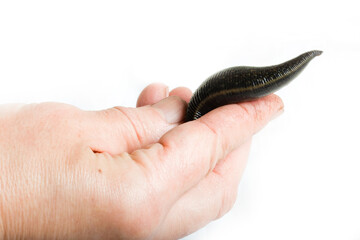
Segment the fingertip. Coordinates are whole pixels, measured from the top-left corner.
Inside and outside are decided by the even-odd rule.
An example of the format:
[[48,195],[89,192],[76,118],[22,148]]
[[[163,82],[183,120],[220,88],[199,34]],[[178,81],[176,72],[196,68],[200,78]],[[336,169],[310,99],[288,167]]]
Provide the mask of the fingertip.
[[174,89],[168,94],[171,96],[177,96],[179,97],[188,103],[190,100],[192,95],[192,91],[188,88],[184,87],[178,87]]
[[283,113],[284,109],[284,104],[281,98],[278,96],[274,94],[272,94],[270,95],[259,99],[257,104],[259,104],[259,108],[262,108],[264,112],[264,115],[270,115],[270,118],[268,119],[272,120],[274,119]]
[[279,96],[275,94],[270,94],[272,95],[269,95],[263,98],[264,100],[272,102],[272,104],[273,104],[279,109],[280,109],[284,108],[284,104],[282,100]]
[[187,105],[185,101],[181,98],[178,96],[171,96],[169,97],[164,99],[151,106],[158,111],[163,116],[167,123],[168,123],[172,124],[181,122],[184,118],[184,117],[186,110]]
[[140,107],[153,104],[169,96],[169,87],[162,83],[153,83],[144,88],[144,89],[140,94],[138,98],[136,106]]
[[[244,102],[236,104],[231,104],[217,108],[203,116],[198,120],[204,123],[216,132],[221,132],[221,135],[228,135],[230,136],[241,135],[249,137],[253,135],[263,128],[267,123],[282,113],[284,106],[283,101],[276,95],[273,94],[253,101]],[[225,140],[225,146],[231,142],[230,138],[226,138],[229,142]]]

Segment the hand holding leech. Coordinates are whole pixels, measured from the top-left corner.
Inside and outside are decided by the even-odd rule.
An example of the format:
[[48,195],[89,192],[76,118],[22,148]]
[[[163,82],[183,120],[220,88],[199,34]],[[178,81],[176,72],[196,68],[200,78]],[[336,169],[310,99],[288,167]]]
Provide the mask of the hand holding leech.
[[195,231],[229,211],[235,200],[237,193],[237,187],[246,163],[252,136],[283,110],[283,103],[277,96],[271,95],[254,101],[224,106],[208,113],[198,120],[181,124],[192,92],[185,88],[178,88],[168,93],[166,86],[159,84],[151,84],[140,94],[137,108],[118,107],[96,112],[83,111],[68,105],[53,103],[34,104],[0,109],[0,238],[73,239],[176,239]]

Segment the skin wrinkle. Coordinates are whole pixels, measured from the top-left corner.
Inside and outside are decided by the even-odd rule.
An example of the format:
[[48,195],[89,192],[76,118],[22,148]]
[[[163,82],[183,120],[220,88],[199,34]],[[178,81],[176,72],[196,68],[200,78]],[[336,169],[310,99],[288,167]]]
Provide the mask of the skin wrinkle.
[[[207,173],[204,174],[204,176],[209,174],[211,171],[215,166],[219,158],[218,155],[220,155],[218,139],[216,136],[217,135],[216,131],[209,126],[207,124],[203,123],[201,119],[200,119],[190,124],[199,124],[199,127],[203,128],[204,126],[208,133],[210,133],[215,137],[206,137],[206,139],[215,139],[214,143],[213,141],[214,146],[209,148],[213,150],[213,153],[209,155],[211,155],[212,160],[209,161],[209,166],[205,169],[208,169]],[[160,140],[164,145],[168,145],[169,146],[168,149],[176,149],[177,145],[177,143],[176,142],[168,141],[167,142],[168,138],[166,138],[165,141]],[[177,161],[178,160],[174,160],[174,162],[182,162],[181,158]]]
[[[151,106],[145,106],[140,108],[135,109],[118,107],[114,107],[113,109],[121,113],[121,116],[127,117],[127,120],[131,125],[134,132],[135,140],[136,140],[135,147],[128,146],[128,152],[132,152],[133,150],[146,147],[147,143],[149,145],[154,143],[158,139],[166,132],[170,130],[178,125],[178,123],[168,123],[165,118],[164,114],[163,114],[157,109]],[[142,117],[145,112],[149,116],[157,120],[150,123],[144,124]],[[157,121],[158,125],[155,129],[154,127]],[[141,114],[139,113],[140,109],[144,112]],[[132,138],[128,138],[131,140]]]
[[[222,208],[225,207],[224,203],[226,202],[226,198],[225,194],[226,188],[229,186],[223,185],[227,183],[226,179],[223,175],[219,173],[215,173],[213,170],[208,176],[211,180],[211,182],[213,186],[217,186],[216,188],[218,192],[221,192],[218,196],[220,195],[221,199],[221,201],[220,201],[215,200],[214,203],[217,203],[216,208],[219,211],[215,212],[214,213],[212,219],[215,220],[219,218],[219,216],[223,216],[220,214],[224,213],[225,215],[226,211]],[[225,156],[224,160],[226,158]]]
[[[252,106],[254,105],[249,105],[235,104],[236,107],[241,109],[241,119],[243,119],[243,121],[247,122],[252,119],[255,119],[257,123],[258,122],[259,122],[257,117],[259,114],[257,110]],[[249,124],[248,123],[246,131],[254,133],[257,131],[254,128],[256,124]]]
[[224,188],[221,188],[222,194],[220,194],[221,202],[220,200],[221,204],[218,207],[218,211],[214,218],[214,220],[218,219],[225,214],[224,207],[224,205],[226,201],[227,196],[226,196]]
[[[232,117],[232,124],[238,124],[239,121],[248,122],[249,118],[249,116],[253,116],[259,114],[254,110],[250,111],[249,108],[253,106],[249,105],[251,106],[244,106],[240,104],[233,104],[233,106],[241,109],[241,111],[237,110],[238,114],[237,115]],[[229,143],[223,141],[222,145],[221,143],[221,148],[222,152],[225,157],[230,153],[231,149],[243,143],[244,141],[239,142],[234,145],[229,147]],[[214,131],[214,132],[217,137],[216,139],[223,138],[220,136],[221,132],[216,131],[216,129],[212,129],[209,125],[207,125],[210,129]],[[226,113],[228,110],[229,112],[228,107],[226,111],[224,108],[219,108],[218,111],[222,111]],[[199,121],[205,123],[204,118],[201,118],[196,121]],[[255,130],[252,129],[251,128],[249,132],[253,132]],[[250,126],[255,126],[252,124],[250,124]],[[249,124],[247,124],[248,128]]]
[[[168,129],[164,132],[170,131],[169,130],[178,125],[178,123],[171,123],[173,124],[168,123],[164,115],[155,108],[151,106],[145,106],[141,108],[148,110],[149,111],[148,115],[153,116],[157,115],[156,116],[156,118],[160,118],[159,123],[162,122],[168,124],[168,126],[162,126],[160,130],[160,127],[156,133],[156,135],[160,138],[163,133],[162,129]],[[146,135],[147,138],[150,132],[150,131],[147,127],[149,126],[144,126],[144,132]],[[141,122],[141,118],[140,121],[138,122]]]
[[229,181],[226,181],[225,176],[222,174],[221,174],[217,177],[221,176],[222,180],[220,183],[222,186],[219,187],[223,190],[223,194],[221,194],[222,200],[221,199],[221,204],[219,208],[219,211],[215,219],[218,219],[225,215],[232,207],[235,203],[237,198],[238,186],[240,179],[236,183],[229,187],[228,185],[226,186],[227,185],[223,186]]
[[[154,171],[154,165],[149,156],[146,152],[146,150],[137,150],[132,153],[127,155],[130,159],[141,171],[146,180],[147,183],[151,183],[154,181],[153,177],[151,176]],[[153,188],[152,184],[150,184],[150,189],[153,190],[156,188]]]
[[[228,196],[228,201],[230,201],[227,205],[226,198],[223,199],[222,204],[223,209],[221,211],[220,210],[217,218],[221,217],[229,211],[236,201],[239,183],[241,178],[239,177],[238,181],[234,182],[232,186],[225,186],[221,187],[221,189],[226,189],[226,187],[229,189],[225,194],[224,192],[224,198],[226,194],[227,198]],[[233,154],[225,159],[227,159],[230,161],[234,161],[234,152],[237,151],[242,150],[246,145],[250,146],[251,144],[251,140],[246,140],[243,145],[229,154]],[[240,170],[240,176],[241,176],[241,174],[245,169],[246,160],[249,154],[249,150],[242,155],[245,157],[245,163],[242,163],[237,161],[236,168],[237,166]],[[221,183],[226,184],[227,181],[226,181],[225,177],[229,177],[229,175],[225,174],[230,170],[228,169],[222,169],[223,166],[219,165],[220,169],[222,173],[222,175],[220,172],[220,176],[224,177],[224,181]],[[223,162],[222,164],[227,164]]]
[[[223,177],[227,177],[227,179],[223,178],[218,178],[220,177],[213,175],[215,174],[211,174],[206,178],[211,178],[212,179],[210,183],[207,183],[212,186],[218,185],[219,186],[215,188],[220,190],[218,192],[230,186],[228,185],[229,181],[229,176],[232,180],[233,178],[227,174],[230,170],[229,166],[228,166],[224,168],[220,166],[221,171]],[[233,197],[228,195],[228,200],[223,202],[227,203],[227,207],[224,206],[224,210],[220,210],[217,212],[221,212],[224,214],[229,211],[229,210],[233,205],[237,195],[235,195],[234,199],[229,199]],[[237,189],[238,183],[232,185],[230,190],[237,192]],[[213,220],[214,219],[219,214],[213,213],[215,214],[211,214]],[[219,162],[218,164],[222,165],[222,164],[226,165],[230,163],[226,162],[222,162],[224,163]],[[219,209],[220,205],[216,205],[216,209]],[[188,234],[189,233],[190,233],[194,230],[189,230]],[[226,160],[230,160],[227,156]],[[249,153],[244,154],[247,156],[248,154]],[[231,157],[233,158],[234,156],[238,156],[236,155],[235,155]],[[221,180],[224,179],[222,183]],[[215,195],[213,196],[217,196],[219,195]],[[215,205],[216,201],[214,201]],[[231,192],[232,191],[228,192],[231,193]]]
[[[161,150],[155,151],[158,160],[157,163],[159,163],[154,165],[159,167],[154,168],[154,172],[152,173],[165,185],[161,187],[160,187],[158,191],[161,196],[165,193],[172,192],[173,189],[183,189],[185,185],[180,181],[179,181],[175,184],[179,185],[175,187],[171,185],[171,186],[166,187],[169,181],[171,181],[173,177],[171,174],[169,175],[167,170],[169,167],[167,164],[169,163],[168,158],[169,160],[169,153],[171,156],[171,152],[172,154],[174,148],[171,148],[170,145],[167,145],[168,142],[165,141],[161,143],[155,143],[160,146],[161,146]],[[182,159],[174,159],[170,162],[174,163],[183,163]],[[173,200],[172,203],[176,201],[175,195]],[[166,176],[160,179],[159,178],[159,176]],[[178,168],[177,164],[174,166],[170,166]],[[176,146],[176,143],[173,145]],[[171,187],[170,189],[168,188]]]
[[[162,151],[156,151],[157,154],[161,154],[159,158],[160,163],[161,162],[160,166],[164,166],[164,170],[171,168],[184,169],[180,171],[183,173],[189,172],[189,171],[185,169],[189,168],[188,164],[188,161],[184,161],[186,162],[185,166],[183,163],[183,159],[176,158],[169,161],[169,158],[174,158],[174,149],[177,149],[177,142],[169,140],[169,138],[161,138],[159,141],[162,147]],[[169,184],[170,190],[168,190],[169,188],[163,188],[167,191],[164,192],[171,191],[174,189],[184,189],[186,185],[186,180],[183,181],[179,181],[175,182],[174,181],[172,185],[170,185]],[[189,189],[185,191],[180,193],[180,196],[184,195]],[[181,175],[181,179],[188,179],[188,177],[182,176]],[[170,182],[172,180],[173,176],[169,174],[170,178]],[[176,165],[172,164],[169,168],[169,163],[176,163],[174,164]],[[179,197],[174,195],[174,198]],[[181,164],[180,167],[177,163]],[[166,184],[168,181],[163,182]],[[192,172],[191,175],[193,175]],[[175,183],[176,187],[174,185]]]
[[[224,192],[225,193],[221,194],[221,202],[218,213],[214,219],[215,220],[220,218],[226,214],[231,208],[234,204],[236,200],[237,196],[237,192],[236,190],[228,191],[224,190]],[[231,192],[229,193],[234,195],[235,196],[231,196],[227,195],[230,194],[227,192]]]
[[242,109],[245,113],[242,117],[246,116],[250,116],[250,112],[248,108],[249,107],[245,107],[244,104],[234,104],[237,106]]
[[[263,102],[261,102],[261,106],[254,106],[250,104],[237,104],[235,105],[241,109],[241,110],[245,112],[246,113],[242,115],[242,118],[246,118],[246,122],[247,121],[250,119],[256,120],[253,122],[264,122],[268,120],[268,119],[263,118],[265,117],[262,109],[264,108],[263,105],[267,105],[266,108],[269,108],[268,104]],[[256,126],[258,124],[251,124],[249,125],[248,126],[248,131],[253,132],[253,134],[255,134],[261,130],[263,128],[257,129]],[[283,106],[282,102],[280,100],[279,103]],[[277,112],[281,111],[282,107],[280,109],[275,112]],[[267,98],[272,97],[272,95],[268,96],[270,97],[265,97]]]
[[118,111],[124,116],[125,116],[128,122],[132,127],[134,133],[135,133],[137,141],[138,141],[135,147],[134,147],[135,149],[139,148],[142,144],[143,140],[142,142],[141,136],[138,131],[138,129],[132,119],[122,107],[114,107],[113,109]]
[[[215,167],[212,171],[212,173],[216,175],[221,178],[223,178],[222,173],[219,171],[218,170],[216,166]],[[221,164],[224,160],[225,162],[225,160],[229,154],[227,154],[223,159],[219,160],[217,164]]]
[[[149,185],[149,190],[157,196],[162,196],[168,192],[168,188],[165,187],[168,182],[168,175],[166,172],[166,168],[163,167],[163,164],[168,161],[162,161],[160,159],[165,159],[164,154],[166,157],[166,147],[160,143],[156,143],[152,145],[147,149],[142,149],[134,152],[129,156],[138,164],[142,167],[143,173],[146,178]],[[161,161],[153,161],[152,158],[154,158],[154,151],[156,155],[155,159]],[[158,186],[161,181],[160,187],[155,187],[157,184]],[[162,176],[167,176],[164,178],[158,178]],[[160,205],[165,206],[164,203]]]
[[207,174],[212,171],[219,160],[219,149],[220,147],[223,153],[224,151],[224,146],[219,147],[221,145],[217,136],[219,135],[217,131],[204,121],[200,119],[199,118],[197,122],[206,127],[214,136],[215,141],[213,143],[214,146],[212,148],[214,151],[214,153],[210,154],[213,156],[211,161],[209,163],[209,170]]

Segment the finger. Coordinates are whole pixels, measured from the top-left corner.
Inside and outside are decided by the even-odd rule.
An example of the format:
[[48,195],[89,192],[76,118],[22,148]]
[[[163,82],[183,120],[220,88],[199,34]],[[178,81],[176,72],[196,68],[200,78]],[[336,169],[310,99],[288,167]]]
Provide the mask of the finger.
[[140,94],[138,98],[136,106],[138,107],[142,107],[142,106],[155,104],[157,102],[169,96],[169,89],[165,84],[159,83],[153,83],[144,88],[144,89]]
[[222,216],[231,209],[236,199],[238,187],[240,180],[246,165],[250,148],[251,139],[250,139],[223,159],[208,176],[197,185],[182,196],[174,205],[169,212],[164,221],[159,236],[155,237],[158,239],[178,239],[196,231],[210,222]]
[[205,115],[200,119],[180,125],[167,133],[160,139],[158,144],[155,144],[148,148],[136,151],[131,155],[134,161],[142,166],[153,181],[159,196],[161,196],[169,202],[177,200],[182,194],[190,189],[206,176],[214,167],[216,163],[247,140],[255,133],[265,126],[267,122],[280,112],[283,107],[281,99],[275,95],[271,95],[254,101],[240,104],[234,104],[221,107]]
[[[88,132],[90,145],[91,149],[95,152],[107,152],[111,154],[118,154],[124,152],[131,152],[136,149],[141,148],[158,141],[161,136],[172,128],[178,125],[183,119],[186,106],[179,98],[171,98],[158,104],[154,104],[155,103],[169,96],[169,91],[167,86],[161,83],[153,83],[146,87],[139,96],[137,104],[138,108],[134,109],[121,107],[117,107],[103,111],[97,112],[94,118],[94,113],[87,119],[94,119],[90,131]],[[170,92],[171,96],[178,96],[188,102],[192,92],[187,88],[181,87]],[[151,107],[144,107],[151,104],[155,105]]]
[[90,126],[87,127],[92,131],[87,131],[88,143],[94,152],[107,152],[113,155],[125,152],[130,152],[156,142],[168,131],[178,125],[183,121],[186,109],[186,103],[178,97],[172,96],[162,100],[158,103],[137,108],[116,107],[102,111],[96,112],[88,112],[87,119],[91,120]]
[[172,96],[178,96],[184,100],[184,101],[189,102],[192,95],[192,94],[191,90],[185,87],[179,87],[177,88],[176,88],[171,91],[169,95]]

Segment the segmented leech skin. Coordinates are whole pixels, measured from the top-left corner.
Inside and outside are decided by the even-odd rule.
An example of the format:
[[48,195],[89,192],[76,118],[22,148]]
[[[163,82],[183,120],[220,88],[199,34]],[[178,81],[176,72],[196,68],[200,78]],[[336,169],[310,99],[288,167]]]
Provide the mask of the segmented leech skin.
[[218,107],[229,104],[253,100],[270,94],[278,90],[287,84],[297,76],[314,57],[321,55],[322,51],[314,50],[302,54],[295,58],[283,63],[276,65],[264,67],[258,67],[238,66],[225,69],[211,76],[203,82],[193,95],[189,103],[185,119],[185,123],[187,121],[195,120],[212,110]]

